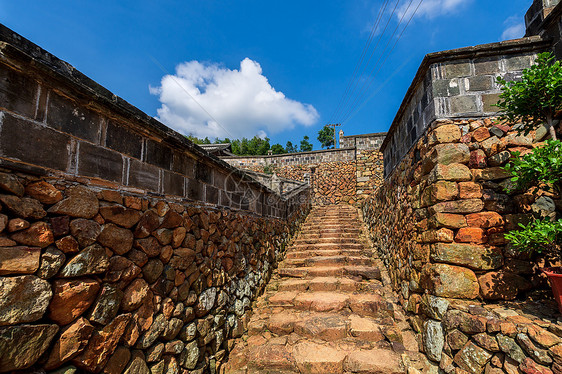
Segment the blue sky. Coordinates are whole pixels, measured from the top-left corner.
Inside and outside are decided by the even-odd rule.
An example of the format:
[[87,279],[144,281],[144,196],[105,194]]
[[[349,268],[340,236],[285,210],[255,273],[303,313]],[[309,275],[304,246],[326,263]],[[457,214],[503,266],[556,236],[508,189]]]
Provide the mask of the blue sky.
[[[357,104],[337,116],[333,116],[370,34],[371,28],[383,7],[380,25],[374,40],[382,39],[366,72],[370,72],[403,14],[404,20],[389,45],[390,49],[419,1],[413,0],[410,11],[404,12],[411,0],[389,0],[385,9],[383,0],[322,1],[188,0],[83,1],[79,0],[28,1],[0,0],[0,20],[4,24],[75,67],[116,94],[175,129],[185,134],[239,137],[265,133],[274,142],[299,141],[305,134],[314,140],[315,149],[320,149],[316,139],[318,130],[329,121],[345,121],[343,128],[347,135],[387,131],[424,55],[428,53],[522,36],[524,15],[532,0],[424,0],[371,85],[365,76],[356,87],[365,87],[367,100],[351,100]],[[388,19],[387,33],[381,32]]]

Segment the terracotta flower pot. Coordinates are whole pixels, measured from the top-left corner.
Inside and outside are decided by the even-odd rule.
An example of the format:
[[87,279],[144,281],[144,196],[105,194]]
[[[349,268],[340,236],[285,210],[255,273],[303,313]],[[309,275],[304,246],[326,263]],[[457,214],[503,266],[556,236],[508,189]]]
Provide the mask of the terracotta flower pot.
[[548,276],[552,290],[553,294],[558,306],[560,313],[562,313],[562,267],[551,267],[547,268],[540,269]]

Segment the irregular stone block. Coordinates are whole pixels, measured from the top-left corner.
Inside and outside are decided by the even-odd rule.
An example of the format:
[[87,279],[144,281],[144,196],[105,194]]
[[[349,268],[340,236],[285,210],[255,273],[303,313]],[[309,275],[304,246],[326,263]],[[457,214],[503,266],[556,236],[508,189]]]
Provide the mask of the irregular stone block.
[[98,213],[99,207],[99,202],[94,192],[83,186],[75,186],[69,190],[67,198],[59,202],[50,208],[48,212],[53,214],[66,215],[73,217],[86,218],[93,218]]
[[444,344],[444,336],[442,326],[440,322],[431,320],[429,320],[424,323],[423,337],[423,341],[425,352],[430,359],[437,362],[441,361],[441,355],[443,350]]
[[96,372],[100,371],[107,362],[115,350],[119,341],[125,330],[131,318],[131,314],[124,314],[118,316],[109,324],[99,331],[95,331],[92,335],[87,346],[81,354],[72,360],[75,365],[85,370]]
[[488,247],[477,245],[453,243],[438,243],[431,246],[431,257],[433,261],[449,263],[457,265],[461,265],[478,270],[489,270],[498,268],[503,265],[503,257],[500,249],[493,247]]
[[63,198],[62,192],[54,187],[53,185],[44,181],[38,181],[40,182],[29,183],[25,188],[25,193],[35,199],[40,201],[41,203],[49,205],[54,204],[62,200]]
[[97,244],[94,244],[84,249],[77,255],[68,261],[68,262],[61,271],[59,275],[62,277],[77,277],[87,275],[100,274],[106,271],[109,265],[109,258],[104,249],[104,248]]
[[44,280],[32,275],[24,275],[26,276],[4,277],[0,277],[0,326],[17,324],[37,321],[42,318],[48,306],[53,294],[49,283]]
[[457,266],[442,264],[427,264],[422,271],[421,283],[423,287],[433,292],[434,296],[449,298],[462,298],[473,299],[477,297],[479,293],[479,287],[476,276],[472,270]]
[[130,230],[116,226],[116,225],[111,223],[103,226],[102,231],[97,241],[104,246],[108,247],[113,250],[116,254],[122,255],[128,252],[132,248],[133,242],[133,234]]
[[47,361],[44,365],[45,369],[50,370],[55,369],[71,359],[83,350],[86,346],[91,335],[95,328],[84,318],[79,318],[73,323],[65,328],[51,350]]
[[476,213],[482,211],[484,204],[482,200],[478,199],[467,199],[463,200],[459,200],[455,201],[443,202],[436,204],[429,209],[432,214],[439,213],[448,213],[461,214]]
[[440,180],[453,181],[461,182],[462,181],[469,181],[472,179],[472,175],[470,171],[466,165],[460,164],[453,164],[449,165],[437,164],[432,170],[429,175],[428,182],[433,183]]
[[40,358],[47,349],[59,329],[58,325],[39,324],[41,325],[24,325],[4,327],[0,327],[0,372],[10,372],[16,370],[22,370],[30,367]]
[[14,247],[0,247],[0,275],[17,274],[33,274],[39,268],[41,249],[36,247],[18,246]]
[[34,222],[27,230],[19,231],[11,235],[11,239],[21,244],[31,246],[37,247],[44,248],[54,243],[54,237],[53,233],[46,222]]
[[53,298],[49,306],[49,318],[61,325],[65,325],[70,323],[87,310],[94,301],[100,286],[97,281],[90,279],[79,279],[75,280],[55,280],[53,283]]
[[484,368],[488,362],[492,358],[492,354],[480,347],[469,341],[462,350],[457,353],[454,358],[454,362],[460,367],[465,370],[471,373],[479,373],[483,372]]
[[66,257],[63,252],[52,246],[47,248],[45,252],[41,256],[40,262],[40,266],[36,275],[44,279],[49,279],[56,275],[66,260]]

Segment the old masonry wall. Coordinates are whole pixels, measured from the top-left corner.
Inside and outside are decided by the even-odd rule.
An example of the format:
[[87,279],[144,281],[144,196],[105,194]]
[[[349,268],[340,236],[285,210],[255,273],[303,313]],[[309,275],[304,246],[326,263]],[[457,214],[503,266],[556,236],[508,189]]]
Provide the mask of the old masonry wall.
[[182,137],[104,89],[68,65],[1,25],[0,30],[0,372],[69,372],[138,373],[214,373],[225,360],[233,339],[242,335],[247,325],[251,302],[261,292],[282,253],[310,209],[310,188],[304,184],[281,196],[198,148]]
[[524,154],[542,143],[547,136],[547,129],[543,127],[525,136],[517,133],[517,124],[507,124],[495,119],[492,104],[498,100],[499,88],[494,82],[495,75],[517,79],[522,69],[530,66],[536,53],[549,49],[550,42],[536,37],[427,55],[384,143],[386,181],[363,203],[363,215],[369,227],[371,239],[388,268],[393,284],[418,336],[420,346],[434,364],[446,373],[460,372],[479,373],[554,373],[562,372],[562,327],[555,303],[546,297],[547,280],[538,270],[540,262],[508,245],[502,233],[517,228],[519,222],[528,222],[532,212],[555,217],[562,204],[561,197],[543,191],[536,195],[526,191],[505,192],[511,184],[509,176],[502,168],[515,150]]

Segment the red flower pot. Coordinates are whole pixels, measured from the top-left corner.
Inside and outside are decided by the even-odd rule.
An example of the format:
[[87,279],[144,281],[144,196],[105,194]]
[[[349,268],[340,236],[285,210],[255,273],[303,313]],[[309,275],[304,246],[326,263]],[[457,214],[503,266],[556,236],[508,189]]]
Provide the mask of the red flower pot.
[[562,313],[562,267],[551,267],[547,268],[540,269],[548,276],[552,290],[553,294],[558,306],[560,313]]

